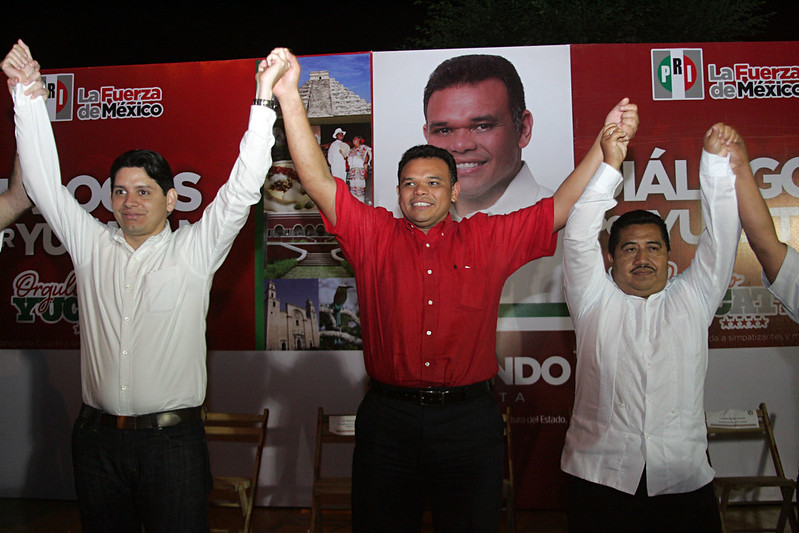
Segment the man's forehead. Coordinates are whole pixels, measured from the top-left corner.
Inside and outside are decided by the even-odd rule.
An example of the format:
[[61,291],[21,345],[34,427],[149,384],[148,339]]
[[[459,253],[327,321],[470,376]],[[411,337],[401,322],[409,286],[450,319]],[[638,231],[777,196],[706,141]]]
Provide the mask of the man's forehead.
[[418,179],[438,179],[449,183],[449,167],[445,161],[436,157],[421,157],[412,159],[405,164],[400,174],[400,182]]
[[477,110],[488,108],[509,108],[509,96],[507,88],[501,80],[494,78],[491,78],[474,83],[460,83],[443,88],[433,92],[428,102],[428,119],[430,113],[449,108],[456,108],[460,105],[467,105]]
[[657,242],[665,245],[660,228],[658,225],[651,223],[646,223],[644,224],[632,224],[621,229],[619,234],[620,238],[619,240],[621,244],[628,242],[638,242],[642,241],[649,242]]

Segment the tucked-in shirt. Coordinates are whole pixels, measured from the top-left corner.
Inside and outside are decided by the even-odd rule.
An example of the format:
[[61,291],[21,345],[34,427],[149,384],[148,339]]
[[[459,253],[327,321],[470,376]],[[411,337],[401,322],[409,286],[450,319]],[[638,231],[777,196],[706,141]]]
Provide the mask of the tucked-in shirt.
[[553,200],[549,198],[533,206],[505,216],[476,215],[461,222],[454,222],[449,215],[425,234],[405,219],[397,219],[387,210],[364,205],[349,194],[345,183],[337,181],[336,226],[325,219],[326,229],[337,237],[345,257],[354,269],[361,315],[365,365],[368,376],[387,384],[412,387],[431,386],[459,386],[489,379],[497,373],[495,342],[499,297],[505,279],[520,266],[538,257],[553,253],[555,245]]
[[260,106],[251,107],[249,128],[240,144],[240,153],[227,183],[223,185],[198,222],[173,232],[168,223],[160,233],[149,238],[135,250],[127,243],[121,230],[99,222],[82,208],[62,184],[55,142],[43,99],[30,100],[19,83],[14,93],[17,142],[25,188],[68,251],[74,264],[80,313],[82,394],[84,403],[113,414],[135,415],[202,405],[206,389],[206,364],[205,323],[213,274],[223,262],[237,234],[246,221],[250,205],[259,201],[261,188],[271,161],[273,111]]
[[799,253],[793,248],[788,245],[786,256],[775,280],[771,285],[763,273],[762,277],[763,285],[777,298],[781,301],[786,312],[795,322],[799,323]]
[[575,403],[561,460],[562,469],[569,474],[631,494],[635,493],[646,465],[648,495],[690,492],[712,481],[714,473],[706,458],[706,429],[704,421],[703,392],[707,363],[709,326],[729,284],[740,232],[733,174],[726,159],[704,152],[700,165],[700,179],[702,214],[705,226],[690,267],[667,282],[664,289],[645,298],[624,293],[605,270],[598,235],[603,225],[605,212],[616,204],[611,195],[622,179],[617,171],[603,163],[571,212],[564,233],[564,263],[566,296],[576,332],[577,351]]

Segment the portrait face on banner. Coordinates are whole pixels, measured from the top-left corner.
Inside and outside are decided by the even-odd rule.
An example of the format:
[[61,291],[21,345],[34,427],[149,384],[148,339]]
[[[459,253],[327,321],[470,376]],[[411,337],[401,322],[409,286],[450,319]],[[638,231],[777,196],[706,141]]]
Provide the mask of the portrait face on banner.
[[[373,53],[373,119],[375,159],[375,203],[399,214],[395,189],[396,165],[405,149],[415,145],[429,143],[448,149],[464,171],[464,194],[498,198],[519,170],[519,151],[537,183],[551,194],[573,168],[570,59],[568,46],[531,47],[390,52]],[[470,87],[458,86],[446,90],[446,100],[440,92],[434,93],[431,103],[436,114],[434,127],[424,118],[424,90],[430,76],[442,62],[451,58],[473,54],[499,55],[511,63],[521,78],[526,107],[529,111],[521,127],[530,130],[519,136],[519,124],[506,123],[507,91],[502,90],[502,82],[493,77],[489,83],[479,82]],[[523,206],[530,205],[538,198],[521,198]],[[497,194],[496,183],[502,183],[501,191]],[[480,135],[486,142],[477,141]]]

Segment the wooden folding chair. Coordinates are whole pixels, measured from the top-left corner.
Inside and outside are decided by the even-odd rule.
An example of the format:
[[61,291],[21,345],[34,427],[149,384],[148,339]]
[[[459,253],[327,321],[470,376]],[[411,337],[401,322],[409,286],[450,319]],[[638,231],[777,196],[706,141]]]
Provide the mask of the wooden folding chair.
[[786,477],[783,468],[772,429],[771,422],[765,403],[761,403],[756,411],[757,419],[757,427],[737,427],[732,425],[722,427],[708,426],[708,441],[731,440],[761,440],[770,455],[774,471],[774,475],[761,475],[718,477],[714,478],[714,485],[719,501],[719,508],[723,523],[730,504],[730,495],[735,491],[765,488],[778,488],[783,498],[777,502],[781,507],[778,522],[775,529],[757,529],[757,531],[770,531],[783,532],[786,523],[790,524],[791,531],[795,533],[799,530],[797,523],[797,517],[793,508],[792,498],[796,487],[796,481]]
[[355,415],[335,415],[325,414],[321,406],[318,410],[316,440],[313,473],[313,485],[310,533],[322,533],[322,511],[332,509],[351,509],[351,494],[352,482],[350,477],[338,477],[329,475],[328,470],[323,471],[324,448],[334,444],[339,445],[346,444],[352,448],[355,442],[354,429]]
[[250,477],[221,475],[217,471],[212,453],[213,488],[210,499],[211,507],[239,508],[243,525],[235,530],[250,533],[252,525],[252,512],[257,491],[263,450],[265,442],[269,409],[264,409],[262,414],[240,414],[213,412],[207,412],[205,423],[206,436],[209,441],[220,441],[232,444],[224,447],[228,458],[235,454],[252,454],[254,464]]
[[515,510],[515,491],[512,454],[511,422],[510,408],[507,406],[503,413],[504,429],[504,437],[505,459],[503,481],[503,510],[505,514],[505,533],[516,533]]

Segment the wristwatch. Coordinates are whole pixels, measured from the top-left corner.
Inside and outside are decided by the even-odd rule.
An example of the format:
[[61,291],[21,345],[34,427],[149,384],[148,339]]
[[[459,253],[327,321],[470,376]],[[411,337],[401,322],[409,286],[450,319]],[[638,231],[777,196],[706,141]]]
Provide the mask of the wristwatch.
[[278,104],[276,98],[267,99],[257,98],[253,98],[253,105],[263,106],[271,109],[276,111]]

